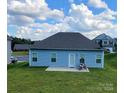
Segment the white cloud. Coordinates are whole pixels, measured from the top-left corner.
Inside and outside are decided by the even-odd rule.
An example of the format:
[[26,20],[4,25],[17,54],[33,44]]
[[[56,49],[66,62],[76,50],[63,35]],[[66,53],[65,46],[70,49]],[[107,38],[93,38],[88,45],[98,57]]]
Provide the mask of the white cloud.
[[105,17],[109,16],[113,17],[116,15],[113,16],[113,12],[111,11],[108,12],[108,14],[105,14],[105,12],[103,17],[103,14],[94,15],[91,10],[89,10],[87,6],[83,4],[79,5],[72,4],[72,8],[70,10],[70,17],[66,18],[67,19],[67,23],[71,26],[72,29],[76,31],[76,30],[79,31],[85,31],[83,32],[87,31],[102,30],[107,30],[113,28],[113,24],[112,23],[109,19],[105,18]]
[[20,38],[24,38],[34,40],[40,40],[44,39],[49,36],[55,33],[56,32],[49,32],[49,33],[46,31],[44,31],[40,29],[33,30],[33,29],[26,27],[22,27],[24,26],[20,27],[19,27],[17,32],[16,35],[16,36]]
[[103,1],[101,0],[89,0],[88,4],[96,8],[108,8],[107,4]]
[[107,9],[98,15],[96,15],[96,17],[102,20],[111,20],[109,21],[113,20],[116,20],[117,16],[117,12],[114,11],[110,9]]
[[22,26],[27,25],[34,22],[34,19],[30,17],[22,15],[21,16],[19,15],[12,16],[8,15],[8,24],[19,25],[17,26],[24,25]]
[[34,21],[35,19],[46,20],[47,18],[51,18],[58,21],[62,21],[62,18],[64,18],[64,14],[63,11],[55,9],[52,10],[50,9],[45,1],[46,0],[34,0],[36,1],[32,0],[19,0],[21,1],[15,0],[11,0],[9,1],[8,2],[8,7],[7,5],[8,11],[8,15],[12,16],[8,18],[10,19],[8,20],[12,20],[16,22],[16,20],[19,20],[18,18],[19,17],[20,19],[21,20],[17,22],[19,23],[20,21],[20,26],[21,24],[23,25],[25,25],[21,22],[25,20],[25,18],[28,19],[29,22],[29,17],[31,20],[31,17]]
[[92,39],[101,34],[104,33],[112,37],[117,37],[117,29],[115,24],[114,27],[112,29],[104,30],[97,30],[89,32],[83,32],[81,33],[87,37],[92,40]]
[[[50,7],[49,9],[47,4],[44,0],[41,2],[43,2],[42,4],[38,3],[38,0],[37,1],[38,4],[36,8],[34,5],[36,5],[36,2],[32,2],[31,0],[21,0],[21,3],[20,1],[14,2],[14,3],[10,1],[10,3],[8,9],[8,25],[13,24],[18,26],[18,29],[16,35],[18,37],[25,38],[29,38],[33,40],[40,40],[45,38],[55,33],[62,31],[66,32],[71,31],[76,31],[81,33],[87,36],[91,39],[95,37],[97,35],[103,33],[108,33],[112,36],[114,36],[116,33],[116,24],[113,24],[112,20],[116,20],[116,12],[109,9],[107,9],[101,13],[96,15],[94,15],[92,11],[84,4],[83,3],[79,5],[73,4],[72,4],[70,9],[69,11],[69,15],[67,16],[64,15],[63,11],[55,9],[51,10]],[[49,18],[53,18],[51,19],[55,20],[60,21],[54,24],[50,24],[46,22],[42,23],[35,23],[35,20],[38,19],[42,20],[46,20]],[[15,0],[12,0],[13,1]]]
[[89,17],[90,16],[91,18],[92,14],[93,16],[92,11],[89,10],[87,6],[82,3],[83,4],[78,5],[74,4],[71,5],[71,9],[69,10],[70,14],[76,17],[83,16],[81,17],[85,16],[84,17],[86,16]]
[[55,9],[51,11],[50,11],[48,15],[48,17],[56,20],[62,21],[64,17],[64,13],[62,11]]
[[114,23],[111,21],[116,20],[116,16],[117,14],[116,12],[109,9],[107,9],[101,13],[96,15],[93,14],[91,10],[89,10],[87,6],[83,4],[78,5],[72,4],[72,6],[70,10],[70,16],[65,19],[67,22],[65,23],[68,23],[71,29],[70,31],[78,31],[89,37],[91,39],[98,35],[99,34],[104,33],[108,33],[113,37],[115,34],[116,36],[116,24],[112,24]]

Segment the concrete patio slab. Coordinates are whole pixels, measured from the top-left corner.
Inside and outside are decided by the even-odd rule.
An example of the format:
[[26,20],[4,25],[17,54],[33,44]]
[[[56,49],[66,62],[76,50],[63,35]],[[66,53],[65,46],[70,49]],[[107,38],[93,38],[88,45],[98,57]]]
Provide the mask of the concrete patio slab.
[[76,68],[63,67],[49,67],[44,71],[60,71],[73,72],[89,72],[89,71],[88,67],[87,69],[80,70]]

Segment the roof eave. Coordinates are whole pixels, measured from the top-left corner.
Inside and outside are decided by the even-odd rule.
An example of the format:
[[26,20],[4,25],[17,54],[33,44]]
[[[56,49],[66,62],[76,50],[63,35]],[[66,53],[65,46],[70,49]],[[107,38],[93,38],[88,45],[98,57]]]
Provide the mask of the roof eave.
[[45,48],[47,49],[43,48],[30,48],[30,50],[63,50],[76,51],[104,51],[104,49],[67,49],[57,48],[49,49]]

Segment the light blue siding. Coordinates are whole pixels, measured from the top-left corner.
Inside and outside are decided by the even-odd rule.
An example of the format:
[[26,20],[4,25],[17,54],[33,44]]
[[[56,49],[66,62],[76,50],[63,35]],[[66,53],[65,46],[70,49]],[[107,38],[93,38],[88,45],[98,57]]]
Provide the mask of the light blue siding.
[[[46,66],[61,67],[69,67],[69,54],[72,53],[70,54],[75,54],[75,67],[79,67],[80,63],[80,53],[84,55],[85,61],[85,65],[86,63],[87,67],[96,68],[103,68],[104,66],[104,51],[65,51],[49,50],[29,50],[29,65],[32,66]],[[56,53],[56,62],[51,62],[51,53]],[[97,55],[101,55],[102,57],[102,62],[100,63],[96,63],[96,59]],[[37,53],[37,62],[33,62],[32,59],[32,53]]]

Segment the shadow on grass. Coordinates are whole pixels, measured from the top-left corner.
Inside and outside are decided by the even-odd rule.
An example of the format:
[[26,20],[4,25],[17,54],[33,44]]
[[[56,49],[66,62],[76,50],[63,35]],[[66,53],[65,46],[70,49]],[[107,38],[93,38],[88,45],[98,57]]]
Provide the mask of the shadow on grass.
[[7,66],[8,71],[10,69],[18,69],[16,68],[21,69],[33,69],[31,70],[36,69],[40,69],[44,70],[48,67],[42,66],[44,67],[38,66],[39,67],[35,66],[30,67],[28,62],[19,62],[21,63],[9,64]]
[[21,63],[9,64],[7,65],[7,69],[18,68],[25,68],[29,67],[29,63],[27,62],[21,62]]

